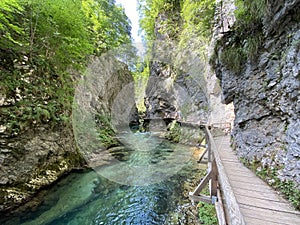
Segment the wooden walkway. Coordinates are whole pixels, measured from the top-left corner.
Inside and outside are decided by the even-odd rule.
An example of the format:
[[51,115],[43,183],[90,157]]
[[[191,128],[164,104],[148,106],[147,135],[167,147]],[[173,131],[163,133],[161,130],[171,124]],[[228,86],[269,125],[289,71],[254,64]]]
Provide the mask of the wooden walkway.
[[[214,138],[218,153],[222,162],[231,187],[244,219],[245,224],[261,225],[278,224],[288,224],[295,225],[300,224],[300,212],[293,210],[288,203],[263,181],[255,175],[252,171],[247,168],[240,162],[230,146],[230,136],[221,136]],[[226,211],[226,204],[225,207],[225,214],[229,214]]]
[[[190,199],[197,202],[201,201],[214,204],[217,212],[219,224],[224,224],[241,225],[245,224],[256,225],[274,225],[278,224],[289,225],[300,225],[300,212],[293,209],[288,202],[278,195],[275,191],[240,162],[230,146],[230,135],[215,137],[211,135],[209,126],[205,125],[206,141],[206,145],[208,153],[208,172],[193,192],[190,192]],[[210,196],[204,196],[199,194],[209,181],[210,187]]]

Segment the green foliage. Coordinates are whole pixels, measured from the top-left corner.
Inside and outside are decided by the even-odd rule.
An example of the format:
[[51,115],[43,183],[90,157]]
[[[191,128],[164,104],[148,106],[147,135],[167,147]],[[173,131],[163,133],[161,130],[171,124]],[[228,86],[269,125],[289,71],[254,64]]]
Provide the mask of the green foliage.
[[[264,40],[262,20],[269,13],[268,2],[267,0],[253,0],[235,0],[236,8],[235,12],[236,21],[231,31],[225,35],[225,40],[217,45],[216,44],[216,49],[220,48],[220,44],[223,48],[220,57],[222,63],[230,70],[236,73],[240,73],[244,67],[245,61],[255,61],[259,52],[262,47],[262,44]],[[215,52],[210,60],[211,64],[215,63],[217,57]]]
[[233,71],[236,73],[241,72],[242,68],[243,68],[243,64],[246,60],[246,55],[245,51],[242,47],[238,46],[239,47],[233,46],[229,46],[225,48],[224,48],[221,54],[221,56],[220,58],[222,63],[226,65],[228,69]]
[[179,124],[174,120],[168,127],[168,131],[169,130],[167,134],[166,133],[166,138],[172,142],[177,143],[179,143],[181,136],[181,128]]
[[5,96],[10,103],[5,107],[1,107],[0,111],[1,115],[0,122],[7,127],[7,131],[17,134],[40,124],[52,124],[63,123],[68,124],[69,116],[70,118],[76,80],[72,74],[77,75],[84,70],[90,55],[98,55],[114,47],[130,42],[130,26],[123,9],[114,5],[113,0],[22,0],[1,0],[0,9],[0,94]]
[[94,54],[99,55],[104,52],[114,47],[120,46],[122,44],[126,44],[130,43],[130,23],[124,11],[124,9],[118,6],[114,5],[114,1],[110,0],[82,0],[82,9],[87,19],[87,23],[91,38],[94,45]]
[[[187,42],[190,37],[194,38],[195,35],[203,37],[208,37],[210,36],[213,23],[215,7],[215,0],[208,0],[200,1],[188,0],[184,1],[174,0],[144,0],[139,2],[139,7],[141,15],[141,21],[140,19],[141,28],[145,31],[146,35],[146,41],[155,40],[155,27],[158,21],[160,24],[158,32],[165,34],[172,39],[179,39],[180,42],[183,43]],[[160,13],[165,16],[162,20],[158,20]],[[181,42],[180,39],[184,39]]]
[[118,145],[118,143],[116,139],[115,138],[116,135],[115,132],[112,127],[110,121],[110,117],[108,116],[102,115],[98,115],[96,119],[97,124],[99,128],[98,131],[100,143],[106,148],[112,147]]
[[281,180],[278,176],[278,170],[282,168],[278,164],[277,167],[272,167],[272,168],[267,166],[263,167],[260,161],[256,160],[250,161],[243,158],[242,157],[241,161],[261,178],[274,188],[284,194],[285,198],[291,202],[297,210],[300,210],[300,190],[299,190],[294,182],[290,180]]
[[237,29],[241,30],[245,32],[256,32],[258,26],[261,26],[261,23],[264,16],[269,13],[268,2],[268,0],[235,0],[236,9],[235,12],[235,16],[237,21],[236,23]]
[[138,2],[139,6],[139,10],[141,14],[140,24],[141,28],[145,31],[146,35],[146,39],[149,41],[154,39],[155,37],[154,32],[155,26],[155,22],[157,18],[159,13],[162,9],[164,5],[164,0],[143,0]]
[[199,203],[198,205],[199,211],[199,215],[200,223],[207,225],[217,225],[218,223],[217,216],[216,218],[215,206],[210,204],[204,203]]
[[276,184],[276,188],[278,188],[286,197],[294,206],[297,210],[300,210],[300,191],[297,187],[296,189],[296,184],[292,181],[288,180],[290,181],[280,181]]
[[175,36],[179,32],[178,27],[179,18],[175,16],[180,12],[180,0],[143,0],[139,2],[139,8],[141,16],[140,22],[141,28],[145,31],[146,35],[146,39],[149,43],[155,39],[155,26],[158,19],[159,14],[169,15],[162,23],[159,32],[164,34],[169,33],[169,36]]
[[136,103],[138,110],[139,113],[142,113],[146,111],[146,108],[144,102],[145,92],[147,85],[148,79],[150,75],[150,72],[149,63],[146,62],[141,59],[136,63],[136,67],[135,69],[132,73],[134,79],[135,85],[135,93]]
[[191,34],[195,34],[200,35],[206,37],[210,37],[214,19],[215,7],[215,0],[205,0],[201,1],[187,0],[188,1],[183,1],[182,6],[182,14],[181,14],[184,21],[184,29],[185,29]]
[[18,39],[19,34],[20,35],[24,35],[24,30],[20,25],[20,19],[22,15],[23,9],[23,8],[20,4],[19,0],[1,0],[0,5],[0,35],[1,33],[0,44],[1,46],[5,46],[7,49],[12,47],[16,45],[21,45],[21,44]]

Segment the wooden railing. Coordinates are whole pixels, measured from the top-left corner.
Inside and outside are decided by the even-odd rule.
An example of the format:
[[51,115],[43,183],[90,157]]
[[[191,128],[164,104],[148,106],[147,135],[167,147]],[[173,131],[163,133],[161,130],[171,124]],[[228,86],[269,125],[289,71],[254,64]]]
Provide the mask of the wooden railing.
[[[233,192],[226,174],[216,145],[210,130],[213,126],[204,125],[206,145],[206,149],[208,156],[208,170],[207,174],[201,181],[194,191],[189,193],[189,198],[194,202],[198,202],[200,201],[212,204],[214,204],[216,209],[219,224],[226,224],[241,225],[245,224],[244,220]],[[205,188],[207,184],[209,184],[210,196],[204,196],[199,193]],[[223,205],[221,193],[224,199],[226,206],[226,211],[224,208],[224,203]]]

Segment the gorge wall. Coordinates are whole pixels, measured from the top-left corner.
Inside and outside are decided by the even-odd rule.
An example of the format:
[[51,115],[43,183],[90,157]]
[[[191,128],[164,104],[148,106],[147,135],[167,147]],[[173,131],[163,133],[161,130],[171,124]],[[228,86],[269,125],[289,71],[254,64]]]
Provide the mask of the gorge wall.
[[237,12],[237,20],[218,42],[215,49],[216,53],[213,62],[217,76],[221,81],[223,102],[227,104],[233,102],[235,110],[235,117],[233,134],[234,145],[238,156],[251,163],[258,173],[264,172],[269,183],[276,186],[278,178],[283,182],[294,183],[294,188],[300,188],[300,82],[300,18],[299,14],[300,6],[300,0],[289,1],[273,0],[259,7],[252,2],[247,8],[251,14],[251,10],[263,11],[245,25],[246,15],[244,11],[244,25]]
[[[77,139],[71,119],[65,124],[51,119],[33,122],[29,122],[27,129],[21,130],[18,133],[8,128],[10,120],[1,115],[0,144],[1,149],[0,154],[0,212],[8,212],[29,200],[40,190],[52,184],[65,174],[76,168],[81,168],[86,165],[86,159],[83,151],[79,151],[80,144]],[[99,85],[97,94],[90,97],[94,98],[90,102],[88,89],[82,90],[83,101],[94,106],[95,114],[102,115],[108,117],[110,116],[114,101],[116,97],[126,85],[133,83],[133,79],[126,65],[118,63],[119,67],[115,70],[114,74],[110,74],[109,79],[103,79],[101,85],[91,77],[91,82]],[[22,92],[15,92],[16,96],[9,95],[3,90],[0,95],[1,109],[9,109],[12,114],[19,114],[18,99],[22,99],[27,98]],[[127,123],[137,121],[136,112],[136,108],[133,102],[131,116]],[[100,66],[93,64],[92,73],[100,77],[103,72],[99,70]],[[104,126],[110,125],[108,121],[106,124],[101,124],[99,129],[105,132]],[[37,106],[32,105],[32,110],[35,110]],[[43,105],[44,109],[47,109],[47,105]],[[91,118],[95,121],[97,117]],[[30,97],[34,99],[35,95]],[[85,119],[82,116],[80,120]],[[135,96],[132,96],[133,101]]]
[[150,60],[150,75],[146,91],[145,103],[146,109],[146,118],[170,118],[197,123],[201,121],[206,121],[208,117],[209,105],[209,100],[207,94],[205,77],[204,73],[205,63],[194,50],[196,43],[191,41],[191,45],[188,47],[188,43],[180,44],[182,40],[184,19],[181,14],[183,6],[179,1],[166,1],[165,5],[161,8],[154,22],[154,40],[152,44],[152,57]]

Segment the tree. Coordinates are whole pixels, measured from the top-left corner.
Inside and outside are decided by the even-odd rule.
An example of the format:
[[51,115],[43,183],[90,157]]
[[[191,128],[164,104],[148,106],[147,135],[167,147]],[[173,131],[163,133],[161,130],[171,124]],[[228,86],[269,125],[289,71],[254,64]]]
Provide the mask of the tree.
[[20,19],[23,13],[23,8],[20,4],[18,0],[2,0],[0,3],[0,51],[0,68],[5,69],[12,66],[14,58],[14,53],[15,49],[23,45],[21,41],[20,36],[24,35],[24,28],[20,24]]
[[7,98],[14,99],[14,103],[5,109],[0,108],[1,117],[0,123],[8,126],[10,130],[17,133],[35,124],[64,121],[70,116],[73,97],[74,78],[70,75],[70,71],[82,72],[85,68],[88,58],[92,55],[99,55],[112,48],[130,42],[130,26],[123,9],[114,5],[114,0],[1,0],[0,5],[0,94],[4,94]]
[[124,9],[118,6],[114,5],[114,1],[100,0],[82,0],[82,7],[86,17],[91,37],[94,44],[94,54],[99,55],[105,51],[109,50],[111,48],[119,46],[122,44],[130,43],[130,31],[131,29],[129,21],[124,11]]

